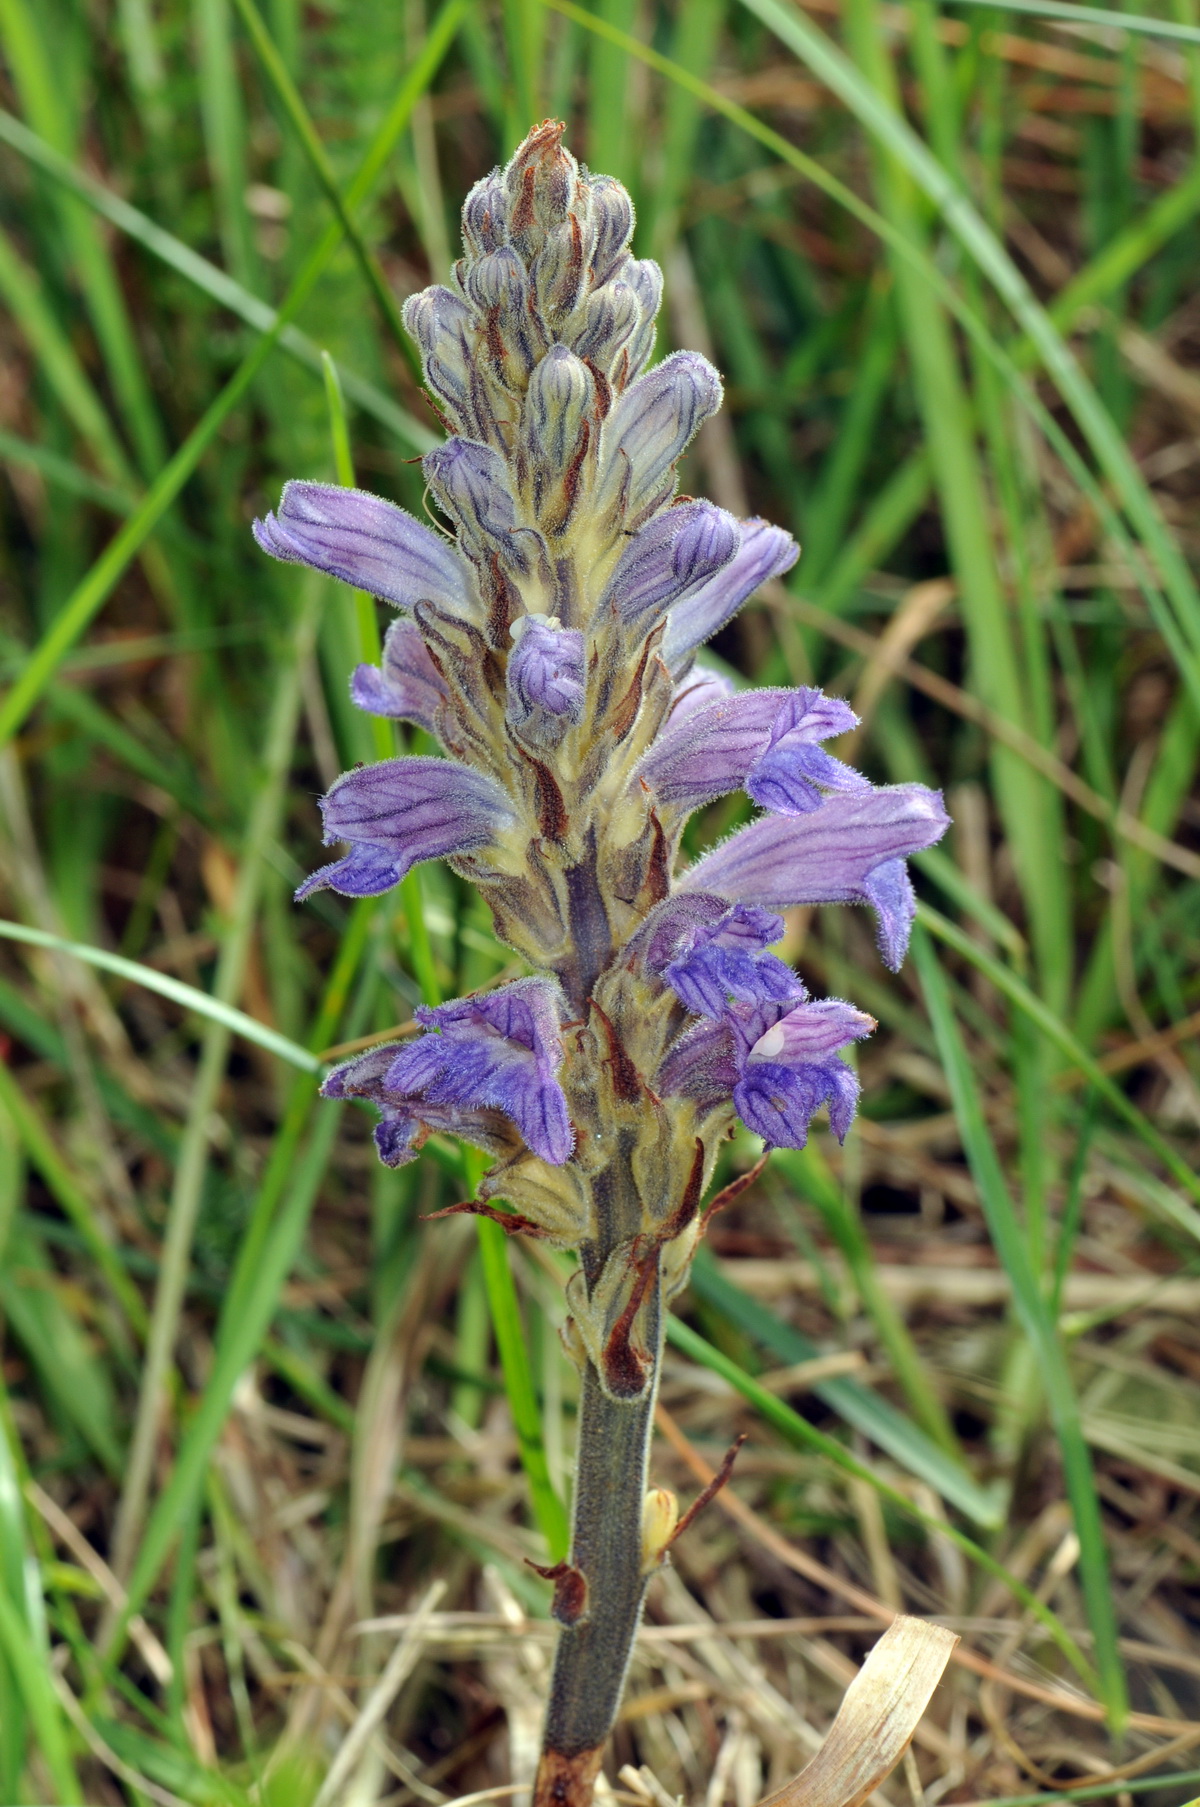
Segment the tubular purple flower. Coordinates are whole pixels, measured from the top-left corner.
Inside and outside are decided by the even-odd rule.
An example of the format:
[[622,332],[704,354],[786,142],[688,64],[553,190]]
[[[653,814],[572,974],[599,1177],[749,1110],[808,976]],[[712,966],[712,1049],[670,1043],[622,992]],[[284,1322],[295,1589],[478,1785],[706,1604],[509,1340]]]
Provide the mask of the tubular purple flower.
[[436,735],[439,713],[449,694],[415,623],[403,619],[392,623],[385,638],[381,667],[361,663],[352,675],[350,693],[355,705],[369,714],[415,723]]
[[821,788],[848,791],[870,788],[867,779],[826,753],[815,743],[850,731],[858,720],[849,706],[812,688],[791,690],[750,690],[720,699],[677,720],[672,717],[643,760],[635,777],[648,784],[660,803],[682,805],[690,810],[740,787],[762,806],[787,814],[806,813],[821,806]]
[[796,562],[800,549],[789,533],[756,517],[741,523],[741,542],[736,556],[708,583],[670,611],[662,654],[673,673],[681,671],[689,655],[724,626],[763,583],[782,574]]
[[419,1006],[416,1019],[433,1032],[391,1050],[394,1057],[382,1075],[381,1092],[389,1101],[411,1100],[412,1115],[419,1115],[420,1103],[500,1109],[514,1121],[532,1152],[554,1165],[562,1165],[572,1153],[574,1137],[558,1072],[562,1062],[561,1020],[563,1003],[557,987],[543,978],[527,978],[482,995],[431,1008]]
[[634,535],[619,560],[599,605],[600,612],[614,608],[625,623],[652,626],[660,613],[696,591],[736,556],[740,540],[739,526],[734,516],[706,501],[691,501],[663,510]]
[[784,925],[781,917],[753,906],[739,904],[716,920],[685,932],[674,958],[663,970],[663,978],[691,1013],[720,1018],[730,1000],[751,1003],[780,1003],[805,997],[804,987],[791,967],[765,949],[783,936]]
[[707,360],[696,353],[677,352],[631,384],[611,411],[603,432],[597,503],[601,510],[619,505],[636,524],[642,516],[668,498],[674,486],[674,466],[704,421],[719,409],[723,390],[719,374]]
[[578,720],[584,698],[584,637],[581,631],[563,629],[556,619],[534,614],[516,618],[510,633],[516,644],[508,662],[508,720],[515,726],[523,726],[538,709],[556,717]]
[[415,863],[430,859],[474,851],[493,842],[498,832],[515,820],[509,797],[494,780],[484,774],[449,760],[416,757],[387,760],[342,774],[321,803],[325,845],[341,840],[351,843],[351,853],[311,874],[295,892],[297,901],[324,887],[355,897],[378,895],[399,883]]
[[830,797],[817,809],[804,815],[768,815],[751,823],[689,869],[679,881],[684,889],[709,892],[777,910],[799,904],[866,902],[877,912],[879,947],[885,963],[895,971],[904,959],[916,904],[903,862],[906,857],[938,842],[949,823],[940,794],[916,783],[850,792]]
[[468,615],[474,607],[469,568],[447,540],[395,505],[361,490],[293,479],[285,484],[279,509],[253,524],[254,536],[262,550],[281,561],[305,564],[386,600],[400,608],[411,609],[418,601],[430,600],[449,613]]
[[456,437],[424,456],[423,471],[438,502],[485,558],[497,553],[518,572],[528,571],[536,533],[517,528],[515,505],[505,462],[495,450],[477,441]]

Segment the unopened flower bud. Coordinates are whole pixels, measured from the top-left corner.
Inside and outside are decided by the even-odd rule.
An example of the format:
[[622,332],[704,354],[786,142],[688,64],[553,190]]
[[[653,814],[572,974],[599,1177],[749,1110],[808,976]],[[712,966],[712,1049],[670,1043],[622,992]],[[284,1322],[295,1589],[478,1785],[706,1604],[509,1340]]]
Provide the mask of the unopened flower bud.
[[504,188],[499,171],[493,171],[490,175],[477,182],[468,194],[462,210],[463,241],[468,254],[477,257],[495,251],[507,242],[507,205]]
[[679,1515],[677,1497],[668,1489],[657,1486],[649,1488],[644,1497],[642,1521],[642,1573],[649,1573],[659,1567],[675,1532]]

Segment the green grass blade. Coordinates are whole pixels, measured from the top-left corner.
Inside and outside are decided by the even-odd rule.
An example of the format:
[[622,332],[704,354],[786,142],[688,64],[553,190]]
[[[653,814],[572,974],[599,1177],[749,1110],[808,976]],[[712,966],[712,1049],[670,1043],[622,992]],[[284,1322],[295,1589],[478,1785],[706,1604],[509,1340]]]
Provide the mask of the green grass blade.
[[67,940],[51,933],[0,919],[0,937],[61,952],[164,996],[203,1018],[216,1023],[306,1072],[318,1072],[322,1065],[313,1053],[220,999],[150,967],[99,948]]
[[[976,1523],[994,1529],[1000,1521],[996,1498],[973,1480],[964,1466],[874,1391],[849,1377],[837,1376],[815,1383],[812,1391],[852,1426]],[[786,1365],[810,1360],[820,1354],[817,1346],[737,1285],[702,1247],[693,1265],[691,1285],[696,1294],[715,1307],[739,1329]]]
[[386,327],[419,382],[423,378],[419,355],[403,326],[395,296],[381,268],[346,205],[332,167],[299,92],[253,0],[233,0],[260,61],[310,165],[356,257]]
[[1110,1572],[1094,1472],[1065,1350],[1030,1258],[1028,1248],[987,1123],[973,1067],[953,1015],[947,983],[925,930],[919,924],[913,938],[913,958],[921,981],[969,1165],[974,1178],[991,1239],[1012,1286],[1014,1307],[1034,1352],[1058,1441],[1080,1549],[1079,1566],[1102,1695],[1114,1731],[1119,1734],[1128,1713],[1128,1697],[1120,1651]]
[[149,1320],[142,1298],[123,1267],[117,1253],[97,1223],[88,1191],[70,1170],[54,1143],[53,1135],[36,1107],[28,1100],[8,1066],[0,1060],[0,1109],[7,1111],[17,1129],[31,1161],[66,1214],[77,1227],[85,1245],[132,1326],[143,1336]]
[[[269,332],[277,323],[277,311],[229,275],[59,153],[17,119],[0,108],[0,139],[58,182],[86,201],[99,215],[215,301],[260,332]],[[438,437],[359,373],[340,366],[339,375],[344,390],[356,404],[379,421],[415,452],[425,452],[438,442]],[[312,372],[321,371],[322,351],[309,336],[292,325],[285,325],[279,335],[279,346]]]
[[887,104],[847,56],[801,12],[779,0],[740,0],[742,4],[772,30],[849,109],[902,166],[937,209],[956,238],[1012,312],[1070,410],[1119,501],[1153,557],[1163,581],[1169,613],[1172,645],[1184,676],[1200,697],[1200,671],[1195,669],[1200,648],[1200,593],[1121,434],[1045,309],[1038,302],[1016,265],[968,198],[896,109]]
[[541,1412],[534,1385],[529,1353],[508,1251],[506,1233],[500,1225],[483,1218],[477,1224],[479,1246],[488,1300],[518,1447],[529,1485],[532,1508],[554,1562],[566,1557],[571,1536],[565,1507],[551,1480],[542,1433]]
[[84,1807],[85,1801],[73,1763],[68,1731],[55,1690],[48,1652],[36,1644],[27,1624],[4,1590],[0,1588],[0,1648],[17,1682],[31,1726],[60,1803],[65,1807]]
[[[300,309],[341,242],[340,226],[331,225],[310,255],[270,329],[259,340],[153,484],[142,501],[64,605],[18,679],[0,705],[0,747],[19,729],[63,658],[108,597],[119,578],[178,495],[224,423],[269,358],[284,327]],[[421,93],[425,91],[448,49],[469,0],[448,0],[407,74],[347,194],[347,206],[357,207],[371,190]]]
[[1003,9],[997,9],[996,0],[954,0],[955,4],[984,7],[994,13],[998,10],[1008,11],[1080,25],[1092,25],[1109,30],[1118,30],[1200,45],[1200,26],[1165,20],[1141,13],[1099,8],[1076,3],[1072,0],[1003,0]]
[[926,905],[919,905],[919,923],[974,965],[1046,1035],[1129,1125],[1191,1197],[1200,1202],[1200,1178],[1089,1053],[1072,1032],[1019,977],[954,924]]
[[957,1546],[988,1573],[1002,1580],[1025,1609],[1038,1619],[1087,1686],[1094,1686],[1095,1674],[1073,1638],[1057,1616],[985,1549],[941,1518],[930,1517],[865,1463],[860,1462],[835,1439],[826,1435],[766,1389],[736,1363],[676,1316],[667,1319],[667,1340],[693,1360],[725,1379],[795,1448],[818,1452],[840,1470],[868,1484],[881,1496],[912,1520],[951,1538]]

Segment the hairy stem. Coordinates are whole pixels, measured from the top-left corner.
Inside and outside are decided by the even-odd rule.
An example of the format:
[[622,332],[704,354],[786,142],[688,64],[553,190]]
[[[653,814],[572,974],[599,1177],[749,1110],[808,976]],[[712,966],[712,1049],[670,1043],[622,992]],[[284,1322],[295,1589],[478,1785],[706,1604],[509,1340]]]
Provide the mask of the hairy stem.
[[561,1630],[552,1674],[543,1747],[535,1791],[535,1807],[589,1807],[604,1748],[618,1711],[648,1579],[642,1569],[642,1514],[663,1337],[663,1310],[657,1294],[650,1304],[653,1369],[646,1391],[635,1401],[617,1401],[605,1393],[590,1363],[584,1374],[579,1420],[576,1488],[570,1566],[587,1584],[582,1615]]

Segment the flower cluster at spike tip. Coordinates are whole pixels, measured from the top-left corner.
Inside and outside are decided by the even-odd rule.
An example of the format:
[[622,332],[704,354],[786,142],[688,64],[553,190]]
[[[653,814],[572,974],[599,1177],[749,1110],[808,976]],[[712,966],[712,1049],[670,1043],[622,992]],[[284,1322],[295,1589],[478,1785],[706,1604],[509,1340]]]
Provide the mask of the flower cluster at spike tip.
[[[535,976],[417,1013],[425,1034],[405,1045],[374,1048],[331,1073],[325,1094],[368,1098],[381,1110],[377,1147],[389,1165],[408,1160],[431,1131],[455,1133],[496,1157],[475,1201],[508,1200],[524,1229],[585,1253],[571,1288],[576,1358],[590,1358],[617,1396],[641,1385],[631,1352],[636,1280],[651,1252],[667,1298],[683,1283],[696,1239],[702,1190],[737,1116],[770,1146],[801,1147],[821,1106],[842,1138],[856,1110],[857,1080],[838,1052],[875,1026],[848,1002],[812,999],[792,968],[771,952],[788,905],[859,902],[875,911],[881,957],[894,970],[904,958],[915,903],[904,860],[940,839],[948,823],[939,794],[917,783],[877,787],[823,749],[857,721],[848,705],[812,689],[737,690],[696,656],[760,585],[791,567],[799,549],[783,529],[676,494],[676,462],[723,397],[720,375],[701,355],[681,350],[648,369],[662,284],[657,265],[631,257],[632,203],[618,182],[580,170],[550,121],[530,134],[507,167],[478,182],[463,207],[464,250],[449,283],[412,296],[403,311],[450,438],[424,458],[426,483],[455,540],[369,493],[295,481],[255,533],[265,552],[327,572],[396,606],[380,668],[360,666],[351,691],[360,708],[420,726],[439,741],[446,757],[397,757],[344,774],[322,802],[325,841],[349,847],[300,886],[362,897],[387,892],[418,862],[441,857],[483,891],[500,937],[529,962]],[[762,812],[692,866],[678,870],[681,831],[697,807],[741,789]],[[601,1222],[619,1191],[626,1247],[610,1247]]]

